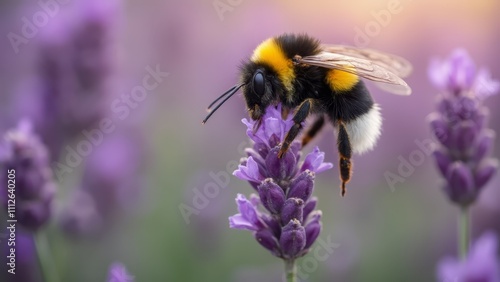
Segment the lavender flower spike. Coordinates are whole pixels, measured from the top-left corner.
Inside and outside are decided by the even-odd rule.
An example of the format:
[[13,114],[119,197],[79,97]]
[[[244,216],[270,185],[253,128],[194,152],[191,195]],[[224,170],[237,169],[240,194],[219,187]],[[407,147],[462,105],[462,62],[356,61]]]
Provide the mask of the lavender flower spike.
[[460,49],[453,52],[448,60],[441,62],[434,61],[431,65],[429,71],[431,81],[439,88],[445,91],[441,96],[437,106],[437,111],[429,116],[429,121],[434,134],[439,143],[434,152],[434,156],[439,170],[446,181],[443,189],[451,201],[465,207],[474,202],[480,192],[486,185],[498,169],[498,161],[490,157],[493,144],[494,132],[486,128],[486,121],[489,113],[482,103],[487,97],[497,93],[500,87],[500,83],[491,79],[489,72],[484,69],[477,72],[474,63],[465,50]]
[[500,262],[498,256],[497,256],[498,244],[497,236],[493,233],[486,233],[476,241],[470,253],[465,260],[461,260],[449,257],[444,259],[439,263],[437,273],[439,281],[449,281],[472,282],[478,281],[489,282],[500,282]]
[[3,189],[0,194],[0,199],[6,210],[12,192],[15,196],[15,211],[9,214],[10,219],[17,219],[20,224],[25,228],[32,231],[36,230],[46,223],[50,219],[52,212],[52,204],[56,189],[56,185],[53,181],[52,174],[49,164],[49,158],[47,149],[41,142],[38,136],[33,133],[33,129],[31,123],[25,120],[20,122],[17,128],[8,132],[5,136],[5,142],[0,149],[0,166],[3,172],[0,176],[2,183],[12,183],[15,188],[11,190]]
[[306,254],[319,235],[321,228],[321,211],[314,211],[317,199],[311,197],[313,192],[315,174],[333,168],[333,164],[323,162],[325,156],[317,147],[305,157],[304,162],[299,162],[301,155],[301,145],[298,141],[294,141],[285,155],[278,159],[277,155],[284,137],[293,124],[291,115],[284,120],[281,116],[281,104],[276,107],[272,106],[268,108],[259,128],[254,131],[256,121],[243,119],[243,123],[247,126],[247,134],[253,142],[253,146],[247,149],[248,158],[243,159],[239,167],[233,174],[239,178],[249,182],[259,193],[260,199],[255,201],[247,200],[243,195],[239,194],[236,200],[240,213],[229,218],[230,227],[252,231],[257,241],[274,255],[290,262]]

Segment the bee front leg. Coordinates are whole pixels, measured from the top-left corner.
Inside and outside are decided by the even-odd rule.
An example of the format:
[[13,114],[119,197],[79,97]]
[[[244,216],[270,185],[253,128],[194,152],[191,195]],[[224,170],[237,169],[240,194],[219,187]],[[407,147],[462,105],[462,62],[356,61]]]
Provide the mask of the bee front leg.
[[287,134],[283,142],[280,150],[277,156],[280,158],[287,152],[290,146],[293,141],[297,136],[302,128],[302,122],[306,119],[309,114],[312,105],[314,101],[311,99],[306,99],[299,105],[297,110],[293,118],[294,125],[290,129]]
[[352,149],[348,134],[345,125],[342,121],[338,121],[338,127],[339,129],[337,139],[337,143],[339,154],[339,163],[341,182],[342,180],[341,189],[341,195],[344,196],[346,192],[346,183],[351,179],[352,165],[351,161],[352,153]]

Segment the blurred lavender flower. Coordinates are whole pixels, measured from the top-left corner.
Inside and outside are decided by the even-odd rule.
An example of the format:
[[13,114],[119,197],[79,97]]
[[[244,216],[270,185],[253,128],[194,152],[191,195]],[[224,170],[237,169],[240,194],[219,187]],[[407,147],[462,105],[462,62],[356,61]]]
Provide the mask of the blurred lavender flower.
[[75,6],[75,14],[68,13],[56,18],[56,22],[44,29],[39,45],[37,86],[35,91],[42,92],[35,95],[41,107],[37,121],[36,127],[41,133],[45,142],[50,146],[52,157],[56,158],[64,142],[73,138],[84,130],[93,127],[107,115],[109,105],[113,63],[114,33],[113,23],[116,19],[117,1],[92,1],[76,1]]
[[103,219],[96,207],[93,197],[81,189],[77,189],[64,207],[59,219],[62,229],[68,234],[76,237],[96,235],[103,227]]
[[452,201],[466,207],[474,202],[479,193],[497,171],[498,161],[490,157],[495,135],[493,131],[485,127],[488,116],[488,110],[481,104],[484,99],[496,93],[500,86],[499,81],[493,81],[486,70],[482,70],[477,73],[474,63],[464,50],[459,49],[453,52],[449,59],[440,63],[434,61],[431,65],[429,71],[431,81],[438,87],[446,91],[440,98],[437,107],[437,111],[429,116],[430,124],[434,134],[440,143],[433,153],[440,172],[446,180],[444,190]]
[[486,233],[476,241],[469,254],[465,260],[458,259],[449,257],[444,259],[439,263],[437,273],[439,281],[446,282],[500,282],[500,262],[497,256],[498,245],[497,236],[493,233]]
[[487,69],[481,69],[477,73],[475,64],[468,54],[466,50],[462,49],[455,49],[446,60],[442,60],[436,59],[432,60],[429,70],[429,77],[436,87],[444,91],[449,92],[457,96],[469,91],[475,92],[474,96],[480,99],[483,99],[496,93],[500,88],[500,82],[491,79],[491,75]]
[[113,263],[110,268],[109,270],[107,282],[132,282],[134,281],[134,277],[130,275],[124,265],[120,263]]
[[[2,183],[8,183],[7,179],[9,170],[14,170],[15,180],[15,217],[22,226],[29,230],[34,231],[38,229],[50,219],[52,211],[52,204],[56,189],[51,170],[49,166],[49,159],[47,150],[40,140],[38,136],[33,133],[33,129],[30,122],[24,120],[19,123],[17,128],[10,131],[5,135],[5,142],[0,149],[0,166],[3,172],[0,176]],[[7,189],[2,189],[0,196],[2,203],[7,210],[8,198]]]
[[133,208],[133,204],[136,203],[142,186],[144,185],[143,180],[139,175],[143,168],[145,163],[143,145],[142,140],[131,134],[137,133],[133,130],[126,133],[118,133],[112,136],[106,136],[106,139],[94,151],[92,155],[88,155],[82,183],[82,188],[93,197],[98,211],[105,217],[111,215],[115,212],[125,212]]
[[[243,180],[247,180],[259,195],[253,195],[248,200],[244,195],[238,194],[236,201],[239,213],[229,218],[229,224],[231,228],[248,230],[252,231],[257,241],[274,255],[287,261],[291,261],[306,254],[319,235],[321,228],[321,211],[315,210],[317,199],[312,196],[315,174],[334,167],[331,163],[324,163],[324,153],[317,148],[307,155],[302,163],[299,163],[301,146],[299,141],[294,141],[288,151],[281,159],[277,156],[280,148],[280,144],[293,124],[291,115],[285,121],[281,117],[281,106],[276,107],[272,106],[267,109],[261,125],[254,133],[255,121],[245,119],[241,120],[247,127],[247,134],[254,143],[252,148],[246,148],[248,157],[243,159],[234,175]],[[258,208],[262,205],[268,212],[261,212]]]
[[135,131],[124,133],[117,133],[106,137],[99,146],[95,147],[94,151],[87,158],[82,182],[70,201],[61,214],[60,222],[63,229],[72,235],[92,235],[99,231],[101,227],[120,216],[127,214],[137,204],[141,189],[145,184],[140,174],[145,161],[142,141],[132,135]]

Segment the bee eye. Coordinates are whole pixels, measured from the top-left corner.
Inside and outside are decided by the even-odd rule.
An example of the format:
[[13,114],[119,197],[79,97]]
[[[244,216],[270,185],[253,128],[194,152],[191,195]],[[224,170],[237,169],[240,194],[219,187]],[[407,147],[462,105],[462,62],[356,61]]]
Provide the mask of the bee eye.
[[256,95],[257,94],[259,96],[263,96],[265,92],[265,81],[263,73],[261,71],[257,71],[254,76],[253,79],[253,89]]

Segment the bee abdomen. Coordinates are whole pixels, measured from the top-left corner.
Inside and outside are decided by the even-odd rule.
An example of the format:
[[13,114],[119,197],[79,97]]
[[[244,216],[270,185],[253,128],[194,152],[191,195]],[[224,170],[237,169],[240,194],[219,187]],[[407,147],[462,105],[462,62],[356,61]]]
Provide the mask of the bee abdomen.
[[351,144],[353,152],[359,154],[363,153],[372,149],[375,145],[377,141],[381,134],[381,130],[382,120],[380,111],[380,107],[376,104],[373,104],[369,111],[346,123],[346,128]]

